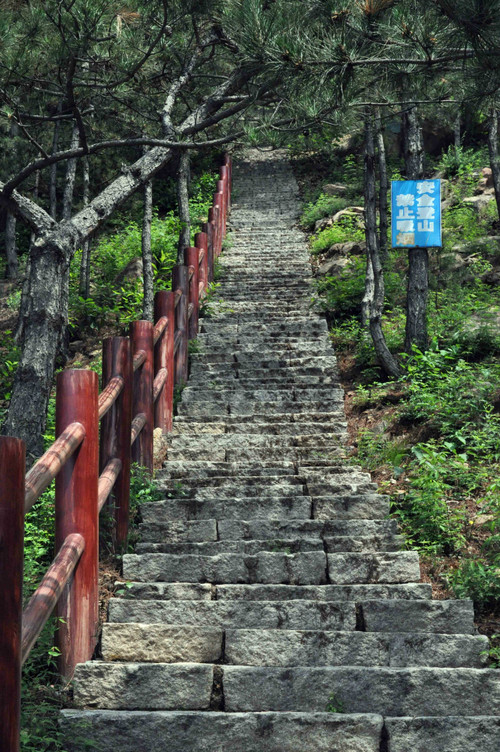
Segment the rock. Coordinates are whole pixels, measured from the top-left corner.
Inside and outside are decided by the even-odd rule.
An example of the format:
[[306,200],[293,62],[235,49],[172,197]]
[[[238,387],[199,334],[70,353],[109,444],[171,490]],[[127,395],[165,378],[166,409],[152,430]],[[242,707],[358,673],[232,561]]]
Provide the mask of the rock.
[[328,257],[332,256],[341,255],[350,256],[364,254],[366,247],[366,243],[363,241],[348,241],[346,242],[336,243],[331,246],[324,255]]
[[322,193],[333,196],[338,195],[344,195],[347,191],[347,186],[340,184],[326,184],[322,186]]
[[350,265],[350,260],[341,256],[336,256],[324,263],[319,267],[317,272],[319,276],[336,276],[340,275],[343,270]]
[[348,207],[337,212],[332,218],[332,224],[334,224],[344,217],[354,218],[357,217],[362,217],[364,213],[364,207],[358,207],[354,206],[352,207]]
[[332,225],[332,221],[331,217],[324,217],[324,218],[317,220],[314,225],[314,233],[317,233],[323,230]]
[[138,257],[133,259],[127,264],[123,270],[118,273],[113,282],[118,285],[122,284],[126,279],[131,280],[140,278],[143,274],[143,267],[142,258]]
[[468,206],[471,206],[478,214],[487,207],[490,202],[494,196],[481,194],[476,196],[470,197],[463,199],[463,203]]

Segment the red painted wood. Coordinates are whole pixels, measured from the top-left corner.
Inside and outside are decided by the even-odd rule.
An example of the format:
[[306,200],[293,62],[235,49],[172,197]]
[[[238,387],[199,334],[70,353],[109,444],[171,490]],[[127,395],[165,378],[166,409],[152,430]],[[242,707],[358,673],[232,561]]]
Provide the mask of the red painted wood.
[[214,209],[216,226],[217,246],[217,258],[220,254],[222,249],[223,231],[223,198],[222,194],[218,192],[219,193],[214,194]]
[[2,612],[2,618],[0,622],[0,749],[9,752],[19,752],[21,673],[21,636],[23,557],[24,537],[24,498],[25,452],[24,442],[19,439],[10,437],[0,437],[0,600]]
[[[214,229],[213,220],[203,224],[202,228],[207,237],[207,275],[208,283],[213,282],[214,276]],[[213,212],[212,207],[209,211],[209,219]]]
[[188,324],[188,333],[189,339],[196,339],[198,332],[199,308],[199,249],[196,247],[189,247],[184,251],[185,263],[186,265],[193,268],[193,273],[189,281],[189,287],[188,304],[194,306]]
[[229,212],[230,200],[230,191],[229,172],[229,168],[224,165],[220,169],[220,175],[221,179],[224,189],[225,213],[225,231],[227,231],[227,217]]
[[155,294],[154,307],[155,321],[165,316],[169,323],[155,346],[154,357],[155,374],[164,368],[167,372],[166,381],[155,403],[154,412],[154,426],[160,428],[165,435],[172,430],[173,410],[174,375],[174,347],[175,325],[175,294],[170,291],[160,291]]
[[35,642],[51,614],[64,588],[72,574],[85,548],[85,542],[81,534],[71,534],[66,539],[61,548],[23,612],[22,637],[22,663],[24,664]]
[[226,234],[226,226],[227,204],[227,182],[224,180],[219,180],[217,183],[217,192],[221,195],[222,201],[222,215],[221,220],[222,234],[222,238],[224,238]]
[[109,496],[112,491],[122,467],[121,459],[115,458],[109,461],[101,472],[99,477],[98,486],[98,511],[101,511]]
[[230,211],[231,205],[232,180],[232,160],[231,156],[226,152],[223,157],[223,163],[228,169],[228,211]]
[[142,350],[147,354],[143,366],[134,373],[133,384],[132,413],[134,417],[140,413],[144,413],[146,420],[144,427],[132,448],[132,460],[144,467],[152,474],[153,468],[153,441],[154,419],[153,393],[154,363],[153,325],[150,321],[141,320],[131,323],[132,354]]
[[206,232],[200,232],[195,235],[195,245],[199,250],[204,252],[203,258],[199,266],[199,272],[200,280],[203,285],[203,291],[206,291],[208,284],[208,237]]
[[98,512],[97,505],[98,483],[98,378],[96,372],[89,370],[68,370],[60,373],[57,379],[56,418],[56,435],[60,435],[69,424],[78,421],[85,427],[86,435],[79,449],[69,459],[56,477],[56,550],[60,549],[67,537],[75,532],[82,535],[85,542],[85,550],[71,579],[64,588],[57,606],[57,615],[61,620],[56,633],[57,644],[61,652],[59,659],[60,674],[67,679],[71,678],[76,664],[91,659],[97,639],[98,613]]
[[132,413],[132,392],[133,380],[131,343],[128,337],[112,337],[104,340],[102,373],[103,393],[117,379],[122,380],[123,386],[112,406],[101,421],[100,458],[100,472],[104,469],[111,460],[118,459],[121,463],[121,469],[117,477],[110,500],[110,511],[114,517],[113,539],[116,546],[121,550],[125,545],[128,537],[131,456],[130,445],[130,437]]
[[188,284],[188,268],[184,265],[178,265],[173,267],[172,274],[172,289],[175,291],[179,289],[183,292],[175,311],[176,322],[175,331],[180,333],[180,343],[175,353],[174,366],[174,381],[175,385],[186,384],[188,376],[188,295],[189,291]]
[[156,321],[153,332],[154,334],[153,339],[155,345],[162,335],[168,325],[168,319],[165,315]]
[[61,468],[81,444],[85,435],[85,430],[81,423],[75,422],[67,427],[67,428],[27,473],[25,481],[25,514],[29,511],[35,502],[56,476]]

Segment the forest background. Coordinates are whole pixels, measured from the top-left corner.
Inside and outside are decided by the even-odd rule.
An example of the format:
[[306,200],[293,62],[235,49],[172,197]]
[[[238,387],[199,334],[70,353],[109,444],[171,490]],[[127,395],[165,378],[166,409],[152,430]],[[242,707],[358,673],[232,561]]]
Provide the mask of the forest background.
[[[436,596],[473,597],[481,630],[500,631],[498,605],[500,589],[499,407],[500,167],[498,153],[498,92],[500,84],[500,3],[495,0],[358,0],[240,0],[112,3],[101,0],[8,0],[0,18],[0,227],[4,234],[0,273],[5,277],[0,328],[0,407],[4,433],[23,437],[33,458],[53,436],[53,380],[58,368],[99,365],[98,342],[140,316],[151,318],[152,292],[168,285],[171,267],[205,217],[215,185],[214,170],[221,149],[241,145],[289,148],[306,203],[300,223],[309,233],[318,282],[317,298],[327,314],[342,368],[354,454],[391,496],[392,508],[407,536],[407,545],[423,553],[424,576],[432,581]],[[387,193],[388,180],[439,176],[445,181],[443,249],[389,249]],[[59,744],[51,711],[64,701],[52,675],[52,636],[48,631],[25,670],[23,750],[57,749]],[[53,499],[49,490],[27,518],[25,594],[29,594],[52,555]],[[137,480],[138,500],[156,493],[146,480]],[[500,650],[493,641],[492,663],[500,663]]]

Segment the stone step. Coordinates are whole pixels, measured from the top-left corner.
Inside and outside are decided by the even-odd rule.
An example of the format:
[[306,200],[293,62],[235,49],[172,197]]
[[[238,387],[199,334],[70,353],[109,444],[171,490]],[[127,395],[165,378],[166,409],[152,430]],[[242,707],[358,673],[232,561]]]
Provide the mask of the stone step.
[[[131,711],[81,711],[72,709],[62,711],[61,724],[68,752],[82,752],[85,743],[102,752],[164,752],[279,752],[379,752],[383,718],[377,715],[341,715],[330,713],[252,713]],[[488,748],[485,752],[494,752]]]
[[390,599],[430,600],[432,595],[431,585],[426,583],[344,585],[308,585],[304,586],[280,585],[197,584],[185,583],[149,583],[129,582],[123,597],[147,600],[187,600],[278,601],[297,600],[322,602],[329,601],[356,601]]
[[333,601],[296,600],[276,601],[229,599],[213,600],[186,600],[120,599],[116,598],[109,601],[109,622],[154,623],[228,629],[290,629],[351,631],[356,629],[356,607],[354,602],[348,601],[337,602]]
[[420,578],[419,554],[414,551],[398,552],[376,553],[343,553],[327,554],[329,581],[334,584],[391,583],[418,582]]
[[475,634],[473,602],[466,600],[447,600],[424,602],[398,602],[378,600],[372,600],[359,603],[360,618],[365,631],[372,632],[428,632],[452,634]]
[[73,685],[73,702],[80,707],[137,710],[189,710],[200,709],[207,710],[210,706],[214,675],[213,666],[208,664],[186,663],[114,663],[98,661],[91,661],[83,664],[78,664],[75,670]]
[[[141,514],[144,522],[161,522],[181,520],[205,520],[222,518],[233,519],[251,519],[261,517],[271,519],[310,519],[312,515],[312,498],[298,495],[294,496],[254,497],[237,497],[221,498],[218,494],[217,498],[189,499],[170,499],[166,502],[149,502],[141,505]],[[354,502],[350,509],[352,517],[355,513]]]
[[362,486],[356,488],[355,492],[338,493],[334,495],[315,497],[312,501],[312,519],[317,520],[346,520],[363,519],[372,520],[383,519],[388,516],[390,506],[388,497],[368,492],[364,494]]
[[246,416],[239,416],[241,421],[235,421],[233,416],[222,416],[218,419],[206,419],[202,421],[177,415],[171,436],[172,440],[176,437],[198,436],[202,434],[213,435],[230,435],[234,441],[241,441],[240,436],[257,435],[263,439],[276,436],[297,438],[302,435],[317,436],[319,441],[326,442],[330,440],[340,442],[347,436],[347,428],[342,416],[337,416],[316,414],[314,423],[306,417],[293,415],[277,416],[267,414],[263,415],[253,416],[254,420],[248,420]]
[[252,666],[340,666],[344,665],[405,667],[414,666],[455,667],[482,667],[488,663],[484,654],[489,644],[485,636],[441,634],[376,633],[306,630],[240,629],[210,629],[179,625],[119,623],[103,625],[101,644],[102,655],[105,661],[173,663],[189,662]]
[[496,670],[465,668],[382,668],[349,666],[345,667],[290,667],[286,668],[223,666],[223,683],[226,712],[282,711],[322,712],[330,705],[339,712],[354,713],[379,713],[385,716],[399,716],[500,715],[500,675]]
[[[324,552],[315,551],[295,554],[289,553],[260,551],[252,554],[239,554],[223,553],[211,556],[195,555],[178,555],[157,553],[127,554],[123,556],[123,575],[127,580],[176,582],[241,583],[310,584],[321,584],[327,582],[326,569],[326,556]],[[381,565],[380,581],[409,581],[396,579],[397,575],[391,571],[386,574],[383,565]]]
[[[400,667],[421,666],[444,667],[481,667],[486,665],[486,658],[481,653],[487,650],[488,642],[487,637],[444,634],[396,633],[375,633],[295,630],[266,630],[228,629],[225,633],[224,663],[245,666],[351,666],[379,666]],[[124,660],[130,660],[133,650],[125,654]]]
[[480,752],[498,752],[500,735],[500,717],[480,715],[476,717],[455,716],[433,717],[434,716],[420,717],[385,718],[384,736],[386,743],[387,752],[406,752],[411,749],[417,752],[464,752],[464,750],[480,750]]
[[[256,540],[228,540],[204,542],[159,542],[153,543],[148,540],[138,543],[135,550],[137,554],[154,553],[161,553],[177,555],[214,556],[227,553],[236,553],[248,555],[253,555],[263,551],[272,552],[281,552],[289,554],[303,552],[319,551],[324,552],[325,550],[323,541],[319,538],[312,539],[302,538],[284,540],[278,539]],[[141,531],[144,537],[148,531]]]
[[284,539],[294,539],[300,536],[311,538],[315,536],[322,538],[333,538],[337,536],[361,536],[396,535],[398,527],[395,520],[268,520],[256,520],[244,521],[219,519],[217,525],[220,540],[234,540],[243,539],[247,540],[275,538]]

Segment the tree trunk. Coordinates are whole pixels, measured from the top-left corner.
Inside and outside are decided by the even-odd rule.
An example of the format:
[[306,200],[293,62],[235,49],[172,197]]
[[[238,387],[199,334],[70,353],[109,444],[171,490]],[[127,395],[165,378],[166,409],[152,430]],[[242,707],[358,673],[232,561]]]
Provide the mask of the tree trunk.
[[[77,161],[75,157],[71,159],[68,159],[66,167],[66,178],[63,197],[63,208],[62,212],[63,220],[67,220],[71,219],[72,213],[74,189],[75,182]],[[76,122],[73,126],[70,147],[70,149],[76,149],[79,145],[79,131]]]
[[7,264],[6,269],[5,278],[9,280],[17,280],[18,276],[18,259],[16,245],[16,218],[11,212],[7,212],[6,216],[5,235],[5,252]]
[[[57,163],[54,163],[50,169],[49,196],[49,211],[50,215],[53,219],[57,219]],[[60,127],[60,121],[56,120],[54,124],[54,128],[52,146],[52,154],[54,154],[58,151],[58,147]],[[57,111],[61,111],[59,107]]]
[[[90,239],[87,237],[82,244],[82,251],[80,267],[79,292],[80,296],[86,299],[89,298],[90,292]],[[82,184],[83,202],[84,207],[88,205],[90,196],[90,170],[88,157],[85,157],[82,162],[83,168]]]
[[[428,289],[428,252],[426,248],[410,248],[409,253],[409,262],[407,292],[407,308],[405,342],[405,350],[411,354],[413,344],[425,351],[427,344],[427,311]],[[422,134],[418,119],[417,107],[411,107],[408,111],[403,114],[403,134],[406,175],[408,180],[420,180],[423,175],[423,147]]]
[[373,264],[372,266],[371,255],[367,246],[367,251],[365,277],[365,283],[364,294],[361,305],[361,317],[363,326],[368,328],[370,323],[370,313],[374,298],[375,290],[374,283]]
[[375,120],[377,141],[379,176],[379,241],[381,261],[384,263],[387,257],[388,251],[388,193],[389,187],[385,146],[384,135],[380,114],[378,107],[375,111]]
[[490,162],[493,180],[498,213],[500,218],[500,164],[498,152],[498,111],[493,107],[490,113],[489,124],[488,142]]
[[382,317],[385,294],[383,271],[379,251],[379,243],[376,224],[376,189],[375,166],[375,152],[371,112],[367,111],[365,115],[365,148],[364,171],[365,223],[365,232],[367,251],[371,263],[367,264],[367,269],[371,267],[373,278],[373,298],[369,307],[369,320],[370,330],[377,358],[385,373],[389,376],[396,378],[401,374],[397,361],[389,350],[386,343],[382,328]]
[[189,247],[191,238],[190,231],[189,191],[189,182],[190,160],[189,152],[186,150],[181,150],[180,155],[179,165],[177,173],[177,188],[178,208],[181,226],[178,243],[177,264],[184,264],[184,252],[185,248]]
[[150,180],[145,183],[143,190],[143,214],[142,237],[142,254],[144,295],[143,304],[143,320],[153,321],[154,289],[154,278],[151,247],[152,202],[152,181]]
[[1,433],[20,437],[25,440],[28,454],[36,458],[43,450],[43,436],[46,412],[53,381],[55,357],[60,347],[67,322],[67,294],[69,271],[70,249],[61,245],[38,239],[33,246],[30,255],[31,271],[25,292],[26,302],[22,327],[22,354],[16,374],[15,384],[7,418]]
[[404,155],[406,174],[407,180],[417,180],[421,178],[423,174],[423,148],[422,131],[419,124],[417,108],[410,105],[409,109],[403,113],[402,120],[402,128]]
[[460,107],[456,114],[454,125],[454,144],[455,150],[460,149],[461,145],[461,118]]

